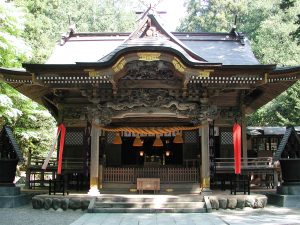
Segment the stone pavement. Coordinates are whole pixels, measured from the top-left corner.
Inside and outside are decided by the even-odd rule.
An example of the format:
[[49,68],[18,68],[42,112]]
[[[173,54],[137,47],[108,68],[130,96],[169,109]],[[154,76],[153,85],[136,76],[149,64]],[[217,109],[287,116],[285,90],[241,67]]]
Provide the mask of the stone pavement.
[[158,213],[154,214],[132,213],[98,213],[90,214],[92,213],[85,214],[70,225],[201,225],[220,225],[224,224],[237,225],[259,225],[257,224],[266,225],[273,225],[280,224],[284,225],[291,224],[300,224],[300,209],[292,209],[269,206],[263,209],[256,209],[246,208],[242,210],[213,210],[213,213]]
[[224,225],[228,223],[226,223],[216,216],[212,214],[202,213],[157,213],[153,214],[133,213],[95,213],[91,214],[86,214],[71,224],[72,225],[200,225],[204,224],[210,225],[217,224]]

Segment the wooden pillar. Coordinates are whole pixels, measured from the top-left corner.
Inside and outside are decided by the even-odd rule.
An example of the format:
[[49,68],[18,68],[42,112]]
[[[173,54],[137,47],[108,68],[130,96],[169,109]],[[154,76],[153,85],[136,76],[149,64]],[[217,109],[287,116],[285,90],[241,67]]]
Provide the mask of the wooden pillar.
[[90,170],[90,189],[88,193],[90,195],[95,196],[100,195],[99,188],[98,180],[99,178],[99,133],[100,135],[99,129],[92,125],[91,134],[91,151]]
[[208,121],[204,121],[202,122],[201,146],[201,183],[202,191],[209,191],[210,189],[210,168],[209,149],[209,126]]
[[242,106],[242,121],[241,125],[242,133],[242,155],[243,163],[246,167],[247,163],[247,156],[248,152],[247,145],[247,122],[245,112],[245,106]]

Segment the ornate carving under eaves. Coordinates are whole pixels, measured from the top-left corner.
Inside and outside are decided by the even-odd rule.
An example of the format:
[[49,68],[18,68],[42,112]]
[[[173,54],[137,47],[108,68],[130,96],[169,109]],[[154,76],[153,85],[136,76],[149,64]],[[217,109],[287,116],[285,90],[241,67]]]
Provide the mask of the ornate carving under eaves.
[[132,61],[134,62],[127,63],[126,66],[126,75],[121,79],[124,80],[180,80],[180,78],[176,76],[172,70],[172,66],[170,63],[162,61]]
[[201,102],[187,102],[180,98],[176,98],[170,95],[168,90],[158,89],[138,89],[132,91],[131,94],[127,100],[120,99],[102,104],[98,104],[97,107],[92,110],[93,118],[97,117],[100,120],[101,124],[109,124],[112,118],[116,117],[120,118],[122,115],[126,115],[130,114],[139,115],[139,113],[150,116],[157,114],[166,114],[181,117],[189,118],[192,123],[196,124],[200,123],[204,119],[211,118],[215,118],[219,113],[217,108],[213,106],[201,105]]

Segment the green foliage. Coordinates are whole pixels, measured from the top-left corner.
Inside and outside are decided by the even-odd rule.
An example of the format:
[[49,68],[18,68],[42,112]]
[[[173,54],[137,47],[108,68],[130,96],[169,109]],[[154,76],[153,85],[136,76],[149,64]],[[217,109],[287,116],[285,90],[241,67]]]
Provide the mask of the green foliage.
[[290,7],[294,7],[296,0],[282,0],[280,4],[280,9],[284,11],[285,10],[289,9]]
[[275,99],[270,102],[249,117],[248,124],[252,126],[286,126],[291,125],[295,126],[300,124],[300,119],[299,115],[300,109],[300,83],[299,81],[285,92],[284,92]]
[[297,15],[298,18],[295,23],[298,27],[297,28],[294,32],[291,33],[292,36],[295,41],[297,41],[298,45],[300,45],[300,14]]
[[300,63],[300,47],[293,39],[290,34],[291,31],[296,29],[296,26],[291,19],[284,22],[282,20],[282,14],[278,13],[277,15],[271,17],[267,20],[261,23],[260,27],[257,31],[257,35],[253,44],[253,49],[256,55],[262,63],[267,64],[276,64],[280,66],[287,66],[296,65]]
[[7,84],[0,82],[0,119],[13,128],[14,134],[19,145],[25,157],[30,149],[34,155],[45,155],[49,150],[51,141],[54,133],[55,121],[48,111],[44,108],[18,92]]
[[23,21],[21,12],[14,5],[10,3],[6,3],[0,0],[0,67],[19,67],[23,61],[27,60],[30,56],[30,48],[26,46],[24,41],[22,40],[21,36],[23,28]]
[[186,18],[182,22],[178,29],[181,31],[185,31],[194,32],[198,31],[207,32],[226,32],[230,30],[234,23],[235,15],[242,13],[246,13],[245,9],[246,0],[234,1],[236,0],[212,0],[208,1],[196,0],[191,0],[186,2],[186,5],[188,14]]

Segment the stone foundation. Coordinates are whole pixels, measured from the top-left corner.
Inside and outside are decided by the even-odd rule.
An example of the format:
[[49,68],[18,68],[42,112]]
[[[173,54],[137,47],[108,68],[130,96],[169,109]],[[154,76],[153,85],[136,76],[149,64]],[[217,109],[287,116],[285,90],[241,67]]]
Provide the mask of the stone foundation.
[[258,196],[252,195],[233,195],[229,196],[223,195],[225,196],[207,196],[210,202],[211,208],[216,210],[221,209],[237,209],[235,208],[243,209],[244,207],[259,208],[264,208],[267,204],[267,197],[263,195],[256,195]]
[[91,198],[86,197],[73,197],[47,196],[49,197],[41,196],[36,196],[32,198],[32,205],[34,209],[43,209],[50,210],[48,209],[60,210],[58,209],[65,210],[70,209],[75,210],[79,210],[77,209],[83,210],[87,210],[90,202]]
[[21,194],[20,189],[19,187],[0,187],[0,208],[12,208],[24,205],[29,203],[32,196],[27,194]]

